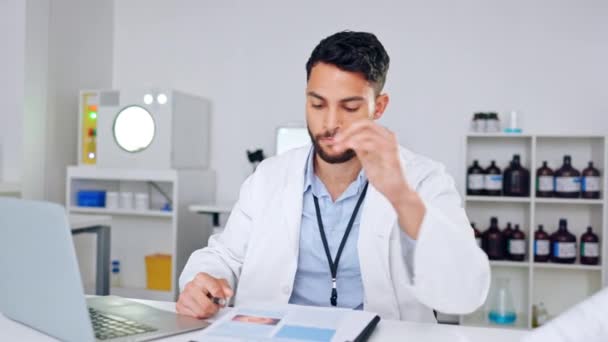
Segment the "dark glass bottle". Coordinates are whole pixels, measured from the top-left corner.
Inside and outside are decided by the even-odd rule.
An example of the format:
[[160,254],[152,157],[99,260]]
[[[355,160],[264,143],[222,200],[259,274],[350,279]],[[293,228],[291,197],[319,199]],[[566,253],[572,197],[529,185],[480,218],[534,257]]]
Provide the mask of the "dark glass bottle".
[[472,166],[468,168],[467,177],[467,195],[483,195],[484,189],[484,171],[479,165],[478,161],[474,160]]
[[530,186],[530,175],[529,171],[521,166],[520,159],[520,155],[514,155],[509,167],[504,171],[503,184],[503,194],[506,196],[517,196],[522,197],[529,196]]
[[515,261],[524,261],[526,253],[525,232],[521,231],[519,225],[516,223],[515,227],[508,240],[508,259]]
[[495,162],[493,159],[490,166],[485,170],[484,193],[489,196],[500,196],[502,193],[503,182],[503,178],[501,169],[497,167]]
[[567,226],[567,219],[560,219],[558,231],[552,235],[552,254],[551,261],[558,263],[574,263],[576,260],[576,237],[568,231]]
[[601,182],[600,177],[600,172],[594,167],[593,162],[590,161],[587,168],[583,170],[582,174],[581,187],[581,197],[589,199],[599,199],[600,197]]
[[555,172],[555,196],[562,198],[576,198],[580,197],[580,172],[571,166],[571,156],[567,155],[564,157],[564,161],[562,167]]
[[536,197],[552,197],[554,193],[554,173],[552,169],[548,167],[547,161],[543,161],[542,167],[537,170],[536,179]]
[[498,220],[496,217],[492,217],[490,226],[483,234],[482,238],[482,242],[483,248],[486,252],[490,260],[500,260],[504,259],[504,249],[503,236],[498,226]]
[[471,223],[471,226],[474,232],[475,239],[477,244],[479,248],[482,248],[482,235],[480,231],[476,228],[475,223]]
[[550,245],[550,238],[548,234],[543,230],[543,225],[539,225],[534,235],[534,262],[545,262],[549,261],[551,248]]
[[507,226],[506,227],[502,232],[503,238],[503,242],[504,246],[503,246],[505,258],[509,259],[509,251],[508,242],[511,237],[511,236],[514,231],[512,227],[511,222],[507,222]]
[[599,264],[599,239],[597,235],[592,232],[592,227],[588,227],[586,232],[581,236],[580,257],[580,263],[587,265],[595,265]]

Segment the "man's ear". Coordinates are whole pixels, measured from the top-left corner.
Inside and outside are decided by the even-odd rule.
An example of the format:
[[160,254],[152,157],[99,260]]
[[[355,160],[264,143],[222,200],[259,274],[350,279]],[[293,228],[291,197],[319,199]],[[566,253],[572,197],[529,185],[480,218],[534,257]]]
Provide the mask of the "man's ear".
[[389,95],[385,93],[378,95],[375,100],[375,110],[372,117],[373,120],[377,120],[381,118],[388,105],[389,101]]

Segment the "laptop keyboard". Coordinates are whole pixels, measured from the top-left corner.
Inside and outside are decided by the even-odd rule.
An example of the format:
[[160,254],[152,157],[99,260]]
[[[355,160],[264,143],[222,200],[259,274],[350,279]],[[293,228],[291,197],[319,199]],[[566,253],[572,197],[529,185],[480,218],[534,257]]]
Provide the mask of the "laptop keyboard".
[[156,331],[158,329],[114,315],[101,312],[92,308],[89,308],[89,313],[94,330],[95,337],[100,340],[104,340],[122,337]]

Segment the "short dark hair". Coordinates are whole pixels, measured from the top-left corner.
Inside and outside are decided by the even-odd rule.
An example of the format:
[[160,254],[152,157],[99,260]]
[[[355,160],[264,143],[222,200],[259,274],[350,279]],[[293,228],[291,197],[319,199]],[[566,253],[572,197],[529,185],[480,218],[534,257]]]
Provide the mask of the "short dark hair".
[[307,80],[309,80],[312,68],[319,62],[330,64],[335,66],[344,71],[357,72],[362,73],[366,79],[372,85],[377,95],[381,92],[385,83],[390,61],[388,54],[381,43],[374,34],[365,32],[342,31],[325,38],[316,46],[306,64]]

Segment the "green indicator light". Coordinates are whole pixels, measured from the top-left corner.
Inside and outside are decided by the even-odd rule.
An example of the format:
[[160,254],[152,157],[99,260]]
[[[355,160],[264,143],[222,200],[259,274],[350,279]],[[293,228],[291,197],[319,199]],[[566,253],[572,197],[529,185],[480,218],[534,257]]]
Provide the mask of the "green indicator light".
[[97,117],[97,113],[95,112],[90,112],[89,115],[90,119],[95,120]]

